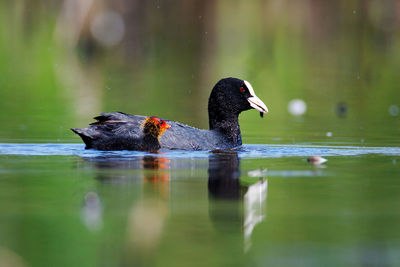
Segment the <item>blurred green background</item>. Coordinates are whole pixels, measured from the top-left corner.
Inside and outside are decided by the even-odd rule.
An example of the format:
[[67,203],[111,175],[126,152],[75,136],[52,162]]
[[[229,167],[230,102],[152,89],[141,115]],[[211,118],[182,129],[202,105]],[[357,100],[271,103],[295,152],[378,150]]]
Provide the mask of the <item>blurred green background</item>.
[[[140,1],[136,0],[94,1],[17,0],[0,2],[0,135],[0,142],[79,142],[79,138],[68,130],[72,127],[85,127],[99,112],[122,111],[134,114],[154,115],[183,122],[201,128],[208,128],[207,101],[211,88],[221,78],[231,76],[245,79],[251,82],[257,94],[271,110],[262,121],[255,110],[241,115],[241,125],[245,143],[286,143],[330,141],[334,143],[357,143],[371,145],[395,145],[400,131],[400,123],[398,117],[400,101],[400,2],[395,0],[375,1],[170,1]],[[304,116],[293,116],[288,111],[288,102],[293,99],[303,99],[308,106]],[[347,116],[337,116],[335,110],[337,103],[346,103]],[[329,131],[336,140],[326,136]]]
[[[216,1],[206,0],[181,1],[163,0],[15,0],[0,2],[0,143],[82,143],[68,128],[84,127],[100,112],[121,111],[134,114],[154,115],[203,128],[208,128],[207,100],[212,87],[221,78],[231,76],[248,80],[271,111],[262,119],[255,110],[242,113],[240,120],[244,144],[313,144],[334,145],[377,146],[399,146],[400,135],[400,2],[396,0],[325,0]],[[300,264],[304,266],[373,265],[398,265],[400,252],[399,212],[398,155],[371,155],[330,157],[325,169],[312,167],[302,158],[296,157],[296,146],[282,148],[278,158],[237,159],[235,153],[225,176],[239,176],[242,183],[259,180],[249,177],[248,172],[268,170],[268,201],[261,200],[262,220],[254,229],[251,250],[243,254],[244,224],[246,215],[245,185],[235,189],[242,194],[233,200],[213,199],[209,189],[210,166],[224,170],[226,165],[201,158],[168,159],[168,155],[120,161],[69,156],[0,155],[0,265],[13,266],[182,266],[190,265],[232,266],[284,266]],[[307,108],[303,115],[294,115],[288,111],[288,103],[294,99],[303,99]],[[85,218],[97,196],[97,220],[105,225],[95,225],[96,218]]]

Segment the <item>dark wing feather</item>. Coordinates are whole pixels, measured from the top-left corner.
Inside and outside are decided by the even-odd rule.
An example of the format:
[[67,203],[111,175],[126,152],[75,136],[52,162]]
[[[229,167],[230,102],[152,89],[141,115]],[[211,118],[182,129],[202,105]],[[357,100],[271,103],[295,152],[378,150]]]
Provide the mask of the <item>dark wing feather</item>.
[[127,122],[131,120],[135,121],[135,118],[141,117],[143,116],[137,116],[129,115],[125,113],[121,112],[113,112],[109,113],[101,113],[100,116],[97,116],[93,118],[98,121],[95,122],[90,124],[91,125],[98,125],[109,121],[114,122],[119,122],[117,121],[123,122]]
[[93,148],[103,150],[118,150],[123,148],[125,142],[127,148],[135,149],[143,136],[141,125],[145,117],[141,116],[128,115],[120,112],[114,112],[110,113],[104,113],[94,118],[98,121],[93,123],[88,127],[80,129],[71,129],[80,136],[85,143],[87,148]]

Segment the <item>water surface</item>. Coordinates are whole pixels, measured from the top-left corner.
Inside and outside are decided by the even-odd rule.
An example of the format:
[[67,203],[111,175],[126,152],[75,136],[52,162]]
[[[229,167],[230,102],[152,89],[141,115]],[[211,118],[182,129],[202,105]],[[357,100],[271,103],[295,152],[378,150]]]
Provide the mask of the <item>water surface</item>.
[[[395,203],[400,203],[400,188],[398,178],[400,174],[400,147],[380,147],[293,145],[245,145],[238,150],[216,151],[162,151],[158,154],[132,151],[108,152],[85,150],[83,144],[30,144],[2,143],[0,147],[0,227],[1,245],[8,248],[5,252],[34,266],[83,266],[154,265],[158,266],[195,265],[283,265],[320,265],[328,262],[332,265],[400,265],[400,210]],[[315,155],[322,155],[329,160],[321,166],[310,165],[305,159]]]

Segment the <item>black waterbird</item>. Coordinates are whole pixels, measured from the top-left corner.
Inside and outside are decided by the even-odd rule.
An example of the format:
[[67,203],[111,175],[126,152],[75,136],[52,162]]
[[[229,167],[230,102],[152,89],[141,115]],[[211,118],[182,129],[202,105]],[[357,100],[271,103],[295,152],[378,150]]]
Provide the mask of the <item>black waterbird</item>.
[[[161,148],[170,149],[195,150],[208,150],[232,148],[242,145],[241,134],[239,124],[238,117],[241,112],[253,108],[260,112],[261,118],[264,113],[268,112],[266,105],[256,96],[250,83],[244,80],[233,78],[223,78],[214,87],[211,92],[208,103],[209,124],[210,130],[198,129],[175,121],[165,120],[170,127],[161,138],[158,138],[159,142]],[[114,112],[110,113],[103,113],[99,116],[94,118],[98,121],[91,124],[88,128],[78,129],[71,129],[82,138],[86,145],[86,148],[92,148],[102,150],[148,150],[146,149],[137,149],[135,143],[138,140],[144,140],[143,137],[142,125],[145,123],[146,117],[138,115],[131,115],[120,112]]]

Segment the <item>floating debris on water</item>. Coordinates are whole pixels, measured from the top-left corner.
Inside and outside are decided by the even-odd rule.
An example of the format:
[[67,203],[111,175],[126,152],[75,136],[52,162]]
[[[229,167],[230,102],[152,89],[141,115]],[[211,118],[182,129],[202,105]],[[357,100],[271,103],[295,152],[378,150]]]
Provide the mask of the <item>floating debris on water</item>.
[[326,162],[328,160],[324,158],[319,156],[314,156],[309,158],[308,157],[307,161],[314,164],[315,165],[320,165]]

